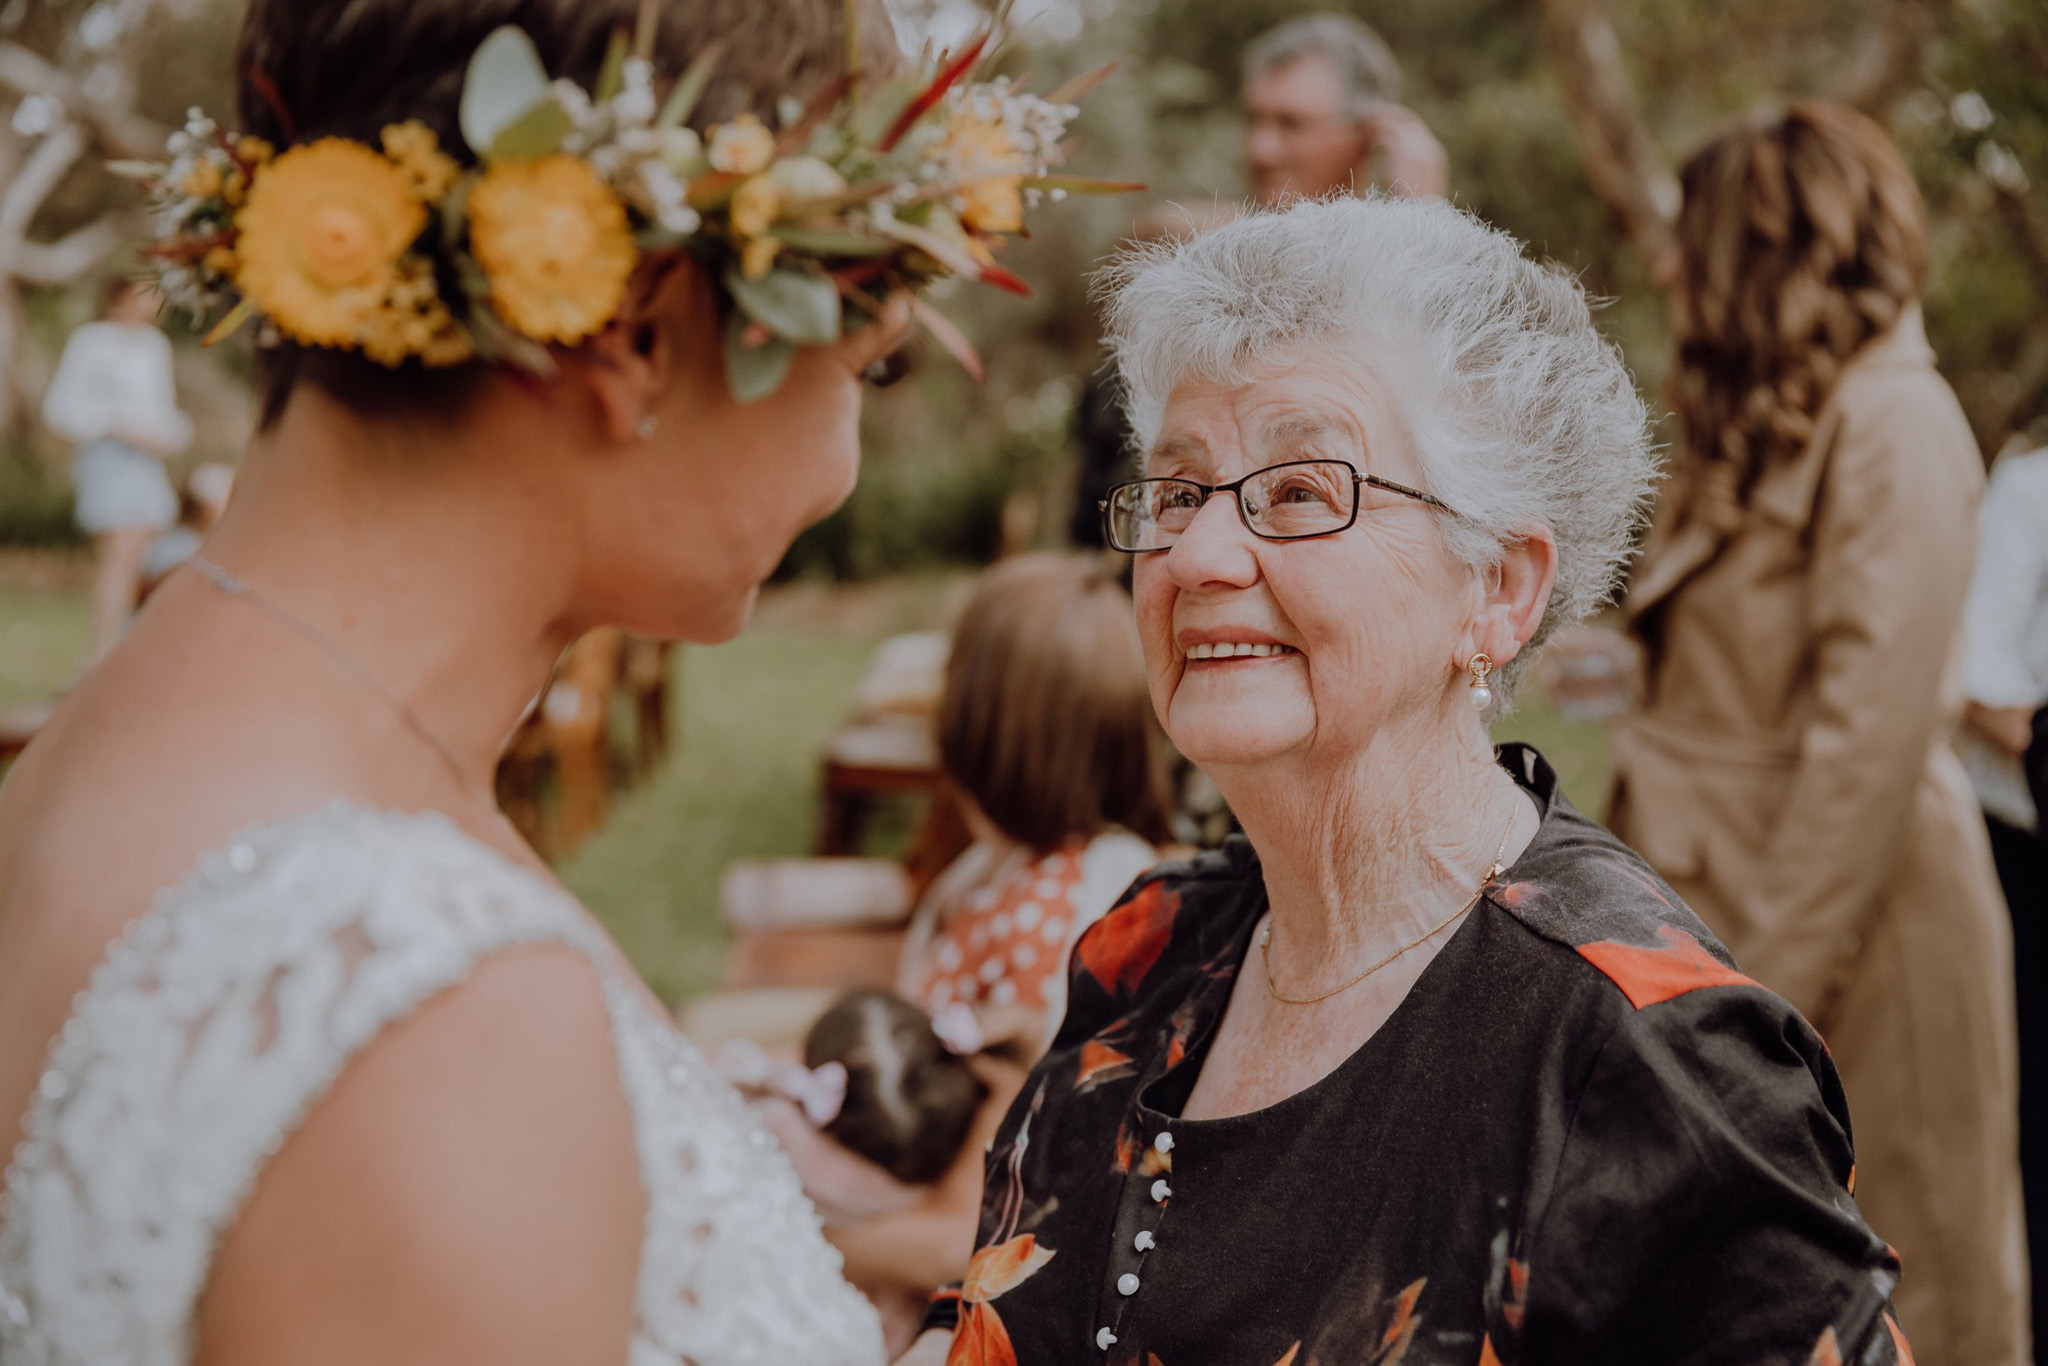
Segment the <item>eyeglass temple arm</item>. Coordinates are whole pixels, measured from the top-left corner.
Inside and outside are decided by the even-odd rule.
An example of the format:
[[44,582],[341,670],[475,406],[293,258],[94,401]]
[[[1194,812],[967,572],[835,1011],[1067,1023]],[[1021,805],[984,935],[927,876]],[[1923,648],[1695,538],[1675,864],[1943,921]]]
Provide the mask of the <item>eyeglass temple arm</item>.
[[1375,475],[1354,473],[1356,483],[1369,485],[1415,499],[1456,516],[1456,510],[1439,498],[1429,493]]

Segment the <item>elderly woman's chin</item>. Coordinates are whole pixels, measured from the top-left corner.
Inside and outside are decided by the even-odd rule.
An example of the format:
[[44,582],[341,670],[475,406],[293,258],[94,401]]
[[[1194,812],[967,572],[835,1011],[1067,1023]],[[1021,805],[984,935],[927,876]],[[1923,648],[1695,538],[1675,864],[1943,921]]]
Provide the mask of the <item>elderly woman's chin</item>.
[[1264,658],[1240,658],[1223,661],[1184,661],[1161,710],[1165,729],[1177,749],[1190,761],[1207,768],[1254,765],[1304,750],[1315,734],[1316,711],[1310,693],[1306,659],[1298,653]]

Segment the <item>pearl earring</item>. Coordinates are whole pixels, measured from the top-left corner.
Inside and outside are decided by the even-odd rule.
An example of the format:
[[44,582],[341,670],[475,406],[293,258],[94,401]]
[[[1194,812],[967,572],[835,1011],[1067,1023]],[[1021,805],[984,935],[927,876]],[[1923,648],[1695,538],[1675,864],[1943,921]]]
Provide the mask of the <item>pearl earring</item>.
[[1466,667],[1471,676],[1468,694],[1474,709],[1484,710],[1490,706],[1494,699],[1494,691],[1489,681],[1495,670],[1494,661],[1484,652],[1474,654]]
[[643,441],[652,439],[655,435],[658,428],[658,416],[653,413],[647,413],[641,418],[636,429],[638,437]]

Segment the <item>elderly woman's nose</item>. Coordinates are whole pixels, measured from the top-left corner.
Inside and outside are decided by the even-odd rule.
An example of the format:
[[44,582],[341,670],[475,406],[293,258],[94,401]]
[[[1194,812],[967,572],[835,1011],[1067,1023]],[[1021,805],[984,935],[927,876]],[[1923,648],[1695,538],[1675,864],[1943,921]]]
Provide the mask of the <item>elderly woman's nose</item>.
[[1178,585],[1187,589],[1207,583],[1247,584],[1258,579],[1256,539],[1243,522],[1234,498],[1229,493],[1218,493],[1208,499],[1165,556],[1170,574]]

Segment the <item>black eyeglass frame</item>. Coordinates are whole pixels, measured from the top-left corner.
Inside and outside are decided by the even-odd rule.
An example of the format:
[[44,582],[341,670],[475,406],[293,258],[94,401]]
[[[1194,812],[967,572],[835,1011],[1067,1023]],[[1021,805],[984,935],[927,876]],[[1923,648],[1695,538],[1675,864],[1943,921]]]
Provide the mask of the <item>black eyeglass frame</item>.
[[[1194,487],[1203,491],[1203,505],[1217,493],[1230,492],[1245,529],[1261,539],[1278,542],[1317,538],[1339,534],[1357,524],[1361,503],[1358,489],[1366,485],[1407,497],[1456,517],[1463,514],[1432,494],[1360,470],[1345,459],[1325,458],[1282,462],[1254,470],[1234,481],[1213,485],[1177,476],[1153,477],[1124,481],[1112,486],[1097,504],[1102,517],[1105,542],[1113,549],[1126,554],[1164,553],[1172,545],[1142,549],[1129,549],[1117,543],[1110,513],[1111,504],[1123,489],[1150,484],[1175,483]],[[1240,493],[1247,482],[1277,470],[1308,464],[1341,465],[1350,471],[1353,483],[1353,501],[1349,516],[1342,525],[1327,530],[1289,535],[1273,535],[1259,531],[1251,522]]]

